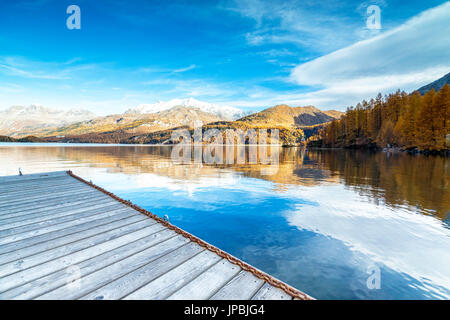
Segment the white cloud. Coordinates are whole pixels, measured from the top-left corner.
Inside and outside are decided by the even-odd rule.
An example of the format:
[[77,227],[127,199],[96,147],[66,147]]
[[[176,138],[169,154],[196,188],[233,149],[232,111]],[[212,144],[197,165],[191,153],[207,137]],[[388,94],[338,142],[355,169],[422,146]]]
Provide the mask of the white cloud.
[[388,93],[399,89],[411,91],[450,72],[450,1],[424,12],[396,28],[371,39],[365,40],[298,66],[291,72],[291,79],[301,85],[322,87],[321,89],[298,97],[299,101],[326,102],[327,106],[337,105],[343,107],[374,96],[379,92]]
[[323,2],[310,0],[292,1],[244,0],[234,1],[234,6],[228,9],[238,13],[242,16],[251,19],[255,21],[255,29],[245,34],[247,42],[251,45],[260,45],[269,43],[276,44],[293,44],[314,49],[320,52],[327,52],[343,46],[351,42],[355,33],[356,25],[363,25],[363,20],[358,21],[349,19],[342,15],[347,4],[341,1],[335,0],[327,1],[325,5]]
[[0,69],[2,69],[11,75],[18,76],[26,78],[39,79],[54,79],[52,80],[61,79],[67,79],[69,78],[63,76],[60,74],[54,74],[48,73],[41,71],[30,71],[19,68],[8,64],[0,63]]
[[159,87],[155,89],[155,96],[158,100],[168,98],[173,98],[173,96],[180,97],[192,96],[198,98],[211,100],[215,100],[210,102],[222,102],[217,100],[234,94],[236,90],[233,86],[227,83],[218,83],[204,79],[191,78],[186,80],[181,79],[169,78],[156,78],[142,82],[143,85]]
[[190,66],[183,68],[177,69],[172,72],[176,73],[180,73],[188,71],[193,69],[197,67],[196,66],[195,64],[191,64]]
[[[432,285],[426,289],[434,293],[435,298],[449,298],[450,290],[450,276],[448,272],[450,241],[442,241],[450,236],[450,232],[443,222],[433,216],[412,213],[413,208],[404,206],[390,208],[384,204],[377,206],[367,201],[365,197],[356,194],[342,185],[319,186],[298,190],[290,189],[285,192],[291,197],[297,195],[306,201],[304,205],[297,205],[295,210],[285,212],[285,217],[290,224],[302,230],[310,230],[328,237],[339,240],[352,250],[362,253],[367,256],[378,265],[383,265],[421,281],[423,286]],[[324,196],[324,192],[329,194],[334,196]]]
[[82,59],[80,58],[76,58],[63,62],[47,62],[30,60],[22,57],[0,56],[0,72],[10,76],[32,79],[57,80],[66,80],[73,79],[76,74],[80,72],[92,70],[98,68],[98,64],[75,64]]
[[10,84],[6,83],[8,84],[0,84],[0,92],[5,93],[20,93],[24,91],[24,88],[18,85],[14,84]]
[[194,64],[192,64],[186,67],[176,69],[164,68],[152,66],[153,67],[145,67],[135,70],[135,72],[152,73],[182,73],[196,68],[197,66]]

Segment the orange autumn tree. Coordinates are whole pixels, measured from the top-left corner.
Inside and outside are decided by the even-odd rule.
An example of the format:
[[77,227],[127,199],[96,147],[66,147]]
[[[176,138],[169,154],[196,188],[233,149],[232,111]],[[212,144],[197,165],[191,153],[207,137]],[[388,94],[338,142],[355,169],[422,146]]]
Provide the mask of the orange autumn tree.
[[431,90],[422,96],[417,92],[408,95],[404,92],[399,91],[384,97],[380,94],[369,102],[363,101],[353,108],[349,108],[341,119],[332,122],[321,131],[320,137],[327,146],[345,146],[374,143],[381,147],[389,144],[405,148],[419,148],[423,150],[446,150],[446,135],[450,133],[450,87],[447,83],[440,91]]

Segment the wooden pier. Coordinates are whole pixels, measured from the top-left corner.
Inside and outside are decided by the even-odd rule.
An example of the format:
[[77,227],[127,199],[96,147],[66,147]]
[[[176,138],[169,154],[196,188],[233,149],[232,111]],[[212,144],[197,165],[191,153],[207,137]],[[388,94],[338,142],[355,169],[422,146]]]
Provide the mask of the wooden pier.
[[108,192],[68,172],[57,172],[0,177],[0,299],[152,299],[219,299],[236,300],[259,299],[312,299],[309,296],[270,276],[143,209]]

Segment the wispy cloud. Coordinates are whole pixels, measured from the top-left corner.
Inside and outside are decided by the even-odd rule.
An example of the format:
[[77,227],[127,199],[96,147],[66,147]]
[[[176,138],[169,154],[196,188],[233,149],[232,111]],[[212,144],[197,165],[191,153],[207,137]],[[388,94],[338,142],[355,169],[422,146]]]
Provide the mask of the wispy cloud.
[[0,92],[5,93],[19,93],[24,91],[24,88],[21,86],[14,84],[0,84]]
[[44,71],[40,70],[28,70],[6,63],[0,63],[0,69],[3,69],[2,70],[10,75],[22,77],[26,78],[39,79],[68,79],[68,77],[66,76],[62,76],[61,73],[48,73]]
[[272,49],[261,52],[259,53],[261,54],[270,57],[277,57],[290,56],[294,56],[298,54],[286,48],[282,48],[280,49]]
[[450,8],[450,2],[426,11],[393,30],[385,32],[374,38],[358,42],[350,46],[298,66],[291,72],[291,78],[296,84],[321,87],[323,89],[306,94],[304,98],[312,98],[342,106],[356,103],[360,99],[376,96],[377,92],[388,93],[400,88],[406,90],[414,90],[422,85],[450,72]]
[[192,64],[187,67],[173,70],[173,73],[181,73],[186,72],[195,68],[196,68],[196,65],[194,64]]
[[89,70],[93,70],[99,66],[95,64],[78,64],[77,62],[81,61],[81,58],[74,58],[64,62],[50,62],[34,61],[19,57],[8,57],[0,57],[0,71],[7,75],[12,76],[32,79],[63,80],[72,79],[79,72]]
[[211,80],[191,78],[187,79],[163,78],[159,78],[151,80],[145,81],[141,84],[154,88],[152,91],[157,91],[159,95],[166,95],[165,98],[182,97],[194,97],[204,99],[208,99],[212,102],[217,99],[222,99],[233,96],[236,92],[236,91],[233,85],[228,83],[217,83]]
[[148,67],[144,67],[136,69],[135,71],[139,73],[167,73],[171,74],[178,73],[183,73],[194,69],[197,67],[194,63],[190,65],[185,67],[179,68],[165,68],[153,66]]
[[[245,34],[247,42],[252,45],[260,45],[269,43],[276,44],[293,44],[313,48],[321,52],[325,52],[339,48],[350,43],[354,37],[356,28],[355,21],[342,15],[343,9],[347,4],[344,2],[335,0],[327,1],[326,3],[318,1],[291,1],[287,2],[262,0],[240,0],[234,2],[234,6],[227,8],[231,11],[236,12],[245,17],[255,21],[255,26],[254,30]],[[362,20],[357,22],[361,27],[364,25]]]
[[83,59],[79,57],[75,57],[75,58],[70,59],[64,62],[63,64],[70,65],[74,64],[75,63],[83,61]]

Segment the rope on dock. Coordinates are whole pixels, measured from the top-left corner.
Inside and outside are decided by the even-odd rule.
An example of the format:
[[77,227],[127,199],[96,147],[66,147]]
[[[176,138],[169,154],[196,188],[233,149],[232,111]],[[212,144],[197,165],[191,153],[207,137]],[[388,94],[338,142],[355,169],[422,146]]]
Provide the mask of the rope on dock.
[[142,213],[159,222],[168,228],[180,234],[208,250],[213,252],[232,263],[249,272],[273,286],[278,288],[295,298],[302,300],[313,300],[315,299],[306,294],[257,269],[241,260],[189,233],[175,226],[168,221],[134,204],[130,200],[125,200],[106,190],[76,175],[70,170],[66,173],[76,179],[94,188],[103,193],[141,213]]

